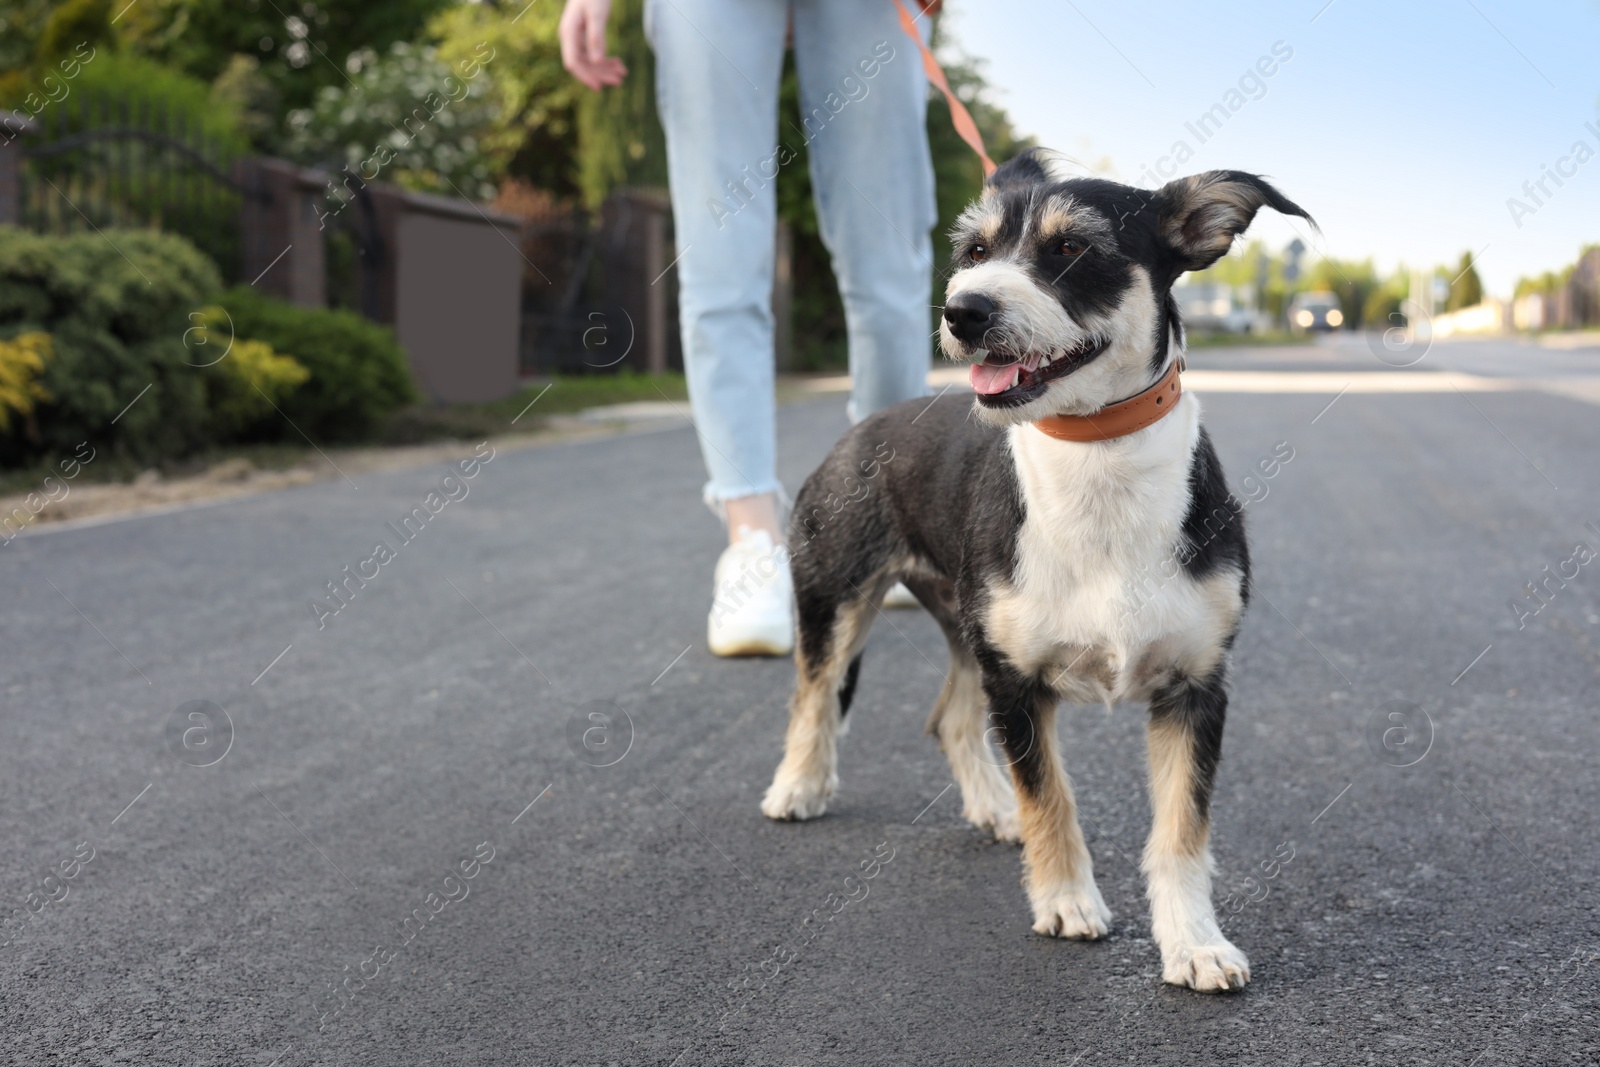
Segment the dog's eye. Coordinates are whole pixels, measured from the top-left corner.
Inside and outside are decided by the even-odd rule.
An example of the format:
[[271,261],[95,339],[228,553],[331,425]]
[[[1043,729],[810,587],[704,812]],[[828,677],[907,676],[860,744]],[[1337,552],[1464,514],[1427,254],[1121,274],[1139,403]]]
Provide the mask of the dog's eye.
[[989,253],[987,247],[981,244],[976,244],[971,247],[968,252],[969,258],[976,262],[980,262],[986,259]]
[[1057,252],[1062,255],[1071,256],[1077,256],[1087,251],[1089,246],[1085,243],[1075,238],[1067,238],[1058,245]]

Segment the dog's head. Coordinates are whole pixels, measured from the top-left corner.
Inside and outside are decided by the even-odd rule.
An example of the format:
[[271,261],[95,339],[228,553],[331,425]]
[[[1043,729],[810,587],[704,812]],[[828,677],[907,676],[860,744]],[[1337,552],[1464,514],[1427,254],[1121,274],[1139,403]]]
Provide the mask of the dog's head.
[[1202,269],[1221,258],[1263,205],[1310,220],[1310,216],[1258,176],[1234,171],[1214,171],[1175,180],[1153,192],[1104,180],[1069,176],[1063,157],[1034,148],[1006,163],[989,178],[981,198],[964,212],[953,231],[954,260],[940,328],[941,348],[950,359],[969,362],[980,414],[998,424],[1027,421],[1054,414],[1087,414],[1142,391],[1160,376],[1182,342],[1182,326],[1169,289],[1182,273]]

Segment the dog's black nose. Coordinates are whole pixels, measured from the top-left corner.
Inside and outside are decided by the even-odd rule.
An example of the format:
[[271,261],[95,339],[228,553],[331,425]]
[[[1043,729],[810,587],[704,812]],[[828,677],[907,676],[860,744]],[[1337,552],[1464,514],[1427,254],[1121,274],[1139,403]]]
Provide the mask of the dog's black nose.
[[944,310],[944,318],[952,334],[958,339],[968,343],[977,343],[981,341],[986,331],[993,325],[998,309],[995,303],[987,297],[976,293],[959,293],[948,298]]

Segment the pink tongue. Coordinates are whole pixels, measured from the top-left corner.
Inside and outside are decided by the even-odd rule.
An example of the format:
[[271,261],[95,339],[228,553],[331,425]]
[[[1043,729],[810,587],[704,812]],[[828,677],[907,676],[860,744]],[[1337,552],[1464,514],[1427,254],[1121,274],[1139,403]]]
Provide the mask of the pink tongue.
[[1000,393],[1011,387],[1019,369],[1019,364],[1010,364],[999,366],[994,366],[984,363],[977,363],[970,366],[970,385],[975,392],[984,395],[992,395]]

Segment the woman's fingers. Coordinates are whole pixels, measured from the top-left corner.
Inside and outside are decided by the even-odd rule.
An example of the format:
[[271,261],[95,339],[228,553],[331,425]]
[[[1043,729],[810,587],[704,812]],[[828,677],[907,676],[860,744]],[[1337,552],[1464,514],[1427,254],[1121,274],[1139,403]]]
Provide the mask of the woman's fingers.
[[563,64],[580,82],[592,90],[620,84],[627,72],[624,64],[617,58],[606,55],[605,31],[610,9],[610,0],[570,0],[563,12],[558,30]]

